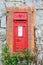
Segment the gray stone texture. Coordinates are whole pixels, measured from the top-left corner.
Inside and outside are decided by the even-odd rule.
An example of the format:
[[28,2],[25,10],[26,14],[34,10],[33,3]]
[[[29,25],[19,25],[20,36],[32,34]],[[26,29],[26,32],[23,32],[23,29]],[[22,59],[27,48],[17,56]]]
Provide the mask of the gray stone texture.
[[[5,2],[5,0],[0,0],[0,20],[1,20],[1,27],[0,27],[0,54],[1,54],[1,48],[2,48],[2,45],[3,43],[6,43],[5,39],[6,40],[6,7],[12,7],[13,6],[14,7],[14,6],[33,6],[35,8],[35,12],[34,12],[35,14],[34,14],[34,22],[35,24],[34,25],[35,25],[37,31],[35,31],[36,34],[35,35],[36,35],[36,39],[38,40],[36,42],[37,51],[39,54],[38,54],[37,59],[38,59],[38,63],[39,63],[39,61],[41,61],[43,59],[43,0],[13,0],[14,2]],[[0,65],[2,65],[2,63],[0,62]],[[12,0],[8,0],[8,1],[12,1]],[[39,33],[39,36],[38,36],[38,33]],[[18,2],[18,1],[20,1]],[[39,31],[39,30],[41,30]],[[6,0],[7,1],[7,0]],[[41,31],[41,32],[40,31]],[[40,64],[41,65],[41,64]]]

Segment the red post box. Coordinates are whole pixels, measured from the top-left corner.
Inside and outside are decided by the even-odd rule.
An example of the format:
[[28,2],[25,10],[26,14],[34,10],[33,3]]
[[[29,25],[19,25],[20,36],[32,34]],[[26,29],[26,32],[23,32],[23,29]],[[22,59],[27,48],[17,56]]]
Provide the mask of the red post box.
[[32,54],[34,51],[34,8],[32,7],[27,7],[23,6],[25,7],[21,6],[19,7],[9,7],[6,9],[7,13],[7,17],[6,28],[6,40],[9,47],[9,49],[11,52],[12,53],[18,51],[22,51],[20,50],[27,49],[28,48]]
[[13,23],[13,52],[20,51],[24,49],[27,49],[28,47],[28,13],[26,12],[14,12],[12,15],[13,19],[12,17],[13,21],[12,19]]

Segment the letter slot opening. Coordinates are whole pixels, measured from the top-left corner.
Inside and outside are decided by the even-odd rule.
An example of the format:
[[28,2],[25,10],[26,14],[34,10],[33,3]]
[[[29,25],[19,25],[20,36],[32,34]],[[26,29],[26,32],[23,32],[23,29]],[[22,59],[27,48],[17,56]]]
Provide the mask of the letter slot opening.
[[15,20],[18,21],[27,21],[25,20],[21,19],[23,20]]
[[19,20],[14,20],[12,21],[20,22],[24,22],[27,21],[22,19],[22,20],[17,19]]

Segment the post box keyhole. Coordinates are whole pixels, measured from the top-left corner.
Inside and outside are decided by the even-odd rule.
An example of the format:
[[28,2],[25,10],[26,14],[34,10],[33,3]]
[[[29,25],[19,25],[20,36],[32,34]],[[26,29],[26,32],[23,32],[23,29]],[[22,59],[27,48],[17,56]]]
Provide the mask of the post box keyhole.
[[17,43],[18,42],[21,40],[17,39]]
[[23,39],[19,38],[18,37],[17,42],[21,42],[21,40]]

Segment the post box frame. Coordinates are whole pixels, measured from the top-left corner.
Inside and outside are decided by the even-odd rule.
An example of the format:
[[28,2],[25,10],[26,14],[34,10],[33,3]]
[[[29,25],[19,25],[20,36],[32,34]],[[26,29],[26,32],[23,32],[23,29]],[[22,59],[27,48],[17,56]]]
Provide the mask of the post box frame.
[[[7,19],[6,29],[7,33],[6,31],[6,37],[9,48],[9,49],[13,54],[13,45],[12,41],[13,43],[13,39],[12,26],[12,13],[15,12],[28,12],[28,20],[29,18],[28,22],[29,20],[28,25],[29,29],[30,27],[29,31],[30,29],[30,34],[27,34],[31,37],[28,37],[29,41],[28,39],[29,47],[28,49],[33,53],[34,51],[34,7],[30,7],[24,6],[25,7],[19,6],[21,7],[10,7],[6,9],[7,13],[7,17],[6,15]],[[31,23],[29,23],[29,22],[30,22]],[[30,38],[31,38],[31,39],[30,40]]]

